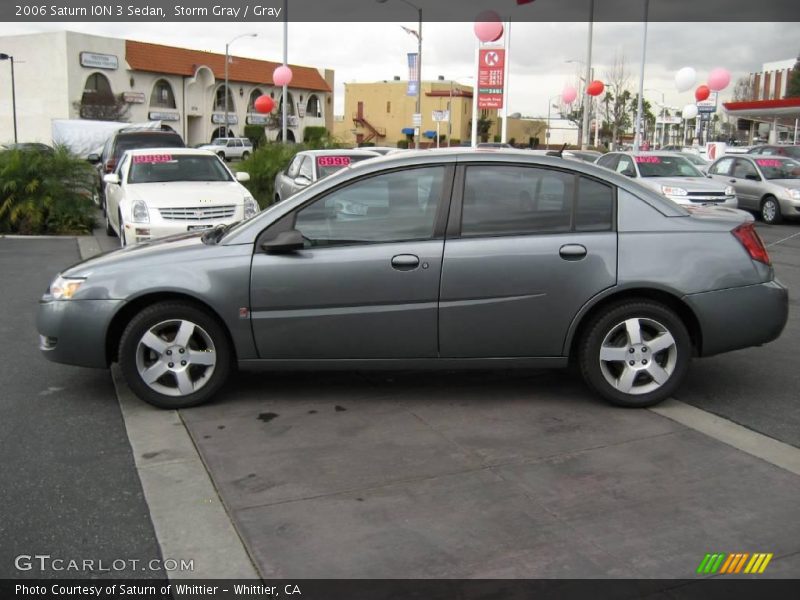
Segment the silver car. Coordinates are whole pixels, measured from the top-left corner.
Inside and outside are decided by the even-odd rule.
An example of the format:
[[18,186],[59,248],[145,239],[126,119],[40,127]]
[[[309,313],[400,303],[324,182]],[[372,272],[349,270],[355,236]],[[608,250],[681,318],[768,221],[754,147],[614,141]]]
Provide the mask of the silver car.
[[667,152],[614,152],[605,155],[597,160],[596,164],[636,180],[677,203],[684,205],[712,204],[737,209],[738,203],[734,187],[710,179],[689,162],[682,154]]
[[788,291],[775,279],[769,256],[746,212],[699,207],[690,212],[631,179],[584,162],[517,151],[453,150],[410,152],[360,162],[239,224],[154,241],[112,252],[73,266],[56,277],[39,304],[37,324],[43,356],[57,362],[103,369],[116,360],[133,392],[157,407],[184,408],[211,400],[235,368],[306,369],[554,368],[576,363],[589,387],[614,404],[632,407],[650,406],[673,394],[685,376],[692,356],[707,356],[769,342],[782,333],[788,314]]
[[302,151],[296,154],[284,170],[279,172],[276,176],[274,184],[274,199],[276,203],[289,198],[312,183],[340,170],[349,165],[364,160],[380,156],[378,152],[366,149],[336,149],[332,150],[316,150]]
[[784,156],[761,156],[749,155],[725,156],[717,160],[709,169],[709,173],[715,180],[733,185],[737,193],[740,208],[757,212],[766,223],[779,223],[784,218],[800,218],[800,161]]

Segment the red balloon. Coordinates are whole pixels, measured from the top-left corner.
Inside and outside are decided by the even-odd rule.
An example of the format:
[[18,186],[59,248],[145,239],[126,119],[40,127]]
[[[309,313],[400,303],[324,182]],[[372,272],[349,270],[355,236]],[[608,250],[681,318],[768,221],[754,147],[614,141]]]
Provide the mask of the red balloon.
[[599,80],[594,80],[587,86],[586,91],[587,94],[593,96],[598,96],[603,93],[605,87],[603,82]]
[[711,92],[710,88],[706,85],[701,85],[696,88],[695,97],[698,102],[703,101],[709,98]]
[[260,113],[271,113],[275,106],[275,102],[271,97],[266,95],[262,95],[257,98],[254,104],[256,111]]

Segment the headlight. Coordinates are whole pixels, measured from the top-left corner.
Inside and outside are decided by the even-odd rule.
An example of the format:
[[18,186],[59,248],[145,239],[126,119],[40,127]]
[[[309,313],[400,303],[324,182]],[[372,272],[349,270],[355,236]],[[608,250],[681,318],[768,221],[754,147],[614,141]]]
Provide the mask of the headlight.
[[800,200],[800,189],[796,188],[787,188],[786,190],[790,198],[797,200]]
[[724,193],[728,196],[732,196],[736,195],[735,187],[731,186],[727,186]]
[[144,201],[140,200],[136,200],[132,206],[132,214],[133,222],[138,223],[149,223],[149,215],[147,207]]
[[687,196],[688,194],[687,190],[677,187],[665,186],[661,186],[661,190],[664,195],[671,196]]
[[86,278],[66,278],[59,275],[55,279],[51,284],[48,293],[53,299],[60,300],[66,300],[71,299],[81,286],[85,282]]
[[255,199],[247,195],[244,199],[244,218],[247,219],[253,217],[259,210],[258,206]]

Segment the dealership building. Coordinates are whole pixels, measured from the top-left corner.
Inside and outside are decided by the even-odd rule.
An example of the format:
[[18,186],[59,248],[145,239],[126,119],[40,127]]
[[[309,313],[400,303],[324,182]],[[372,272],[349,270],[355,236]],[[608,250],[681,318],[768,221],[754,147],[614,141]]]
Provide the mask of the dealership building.
[[[222,135],[242,136],[246,125],[263,126],[269,140],[281,139],[280,113],[283,101],[281,88],[272,83],[272,72],[281,63],[230,56],[228,63],[228,88],[225,87],[225,55],[123,39],[61,31],[48,33],[0,37],[0,52],[13,57],[18,138],[20,142],[52,142],[51,123],[53,119],[87,119],[120,120],[133,123],[160,121],[181,134],[188,145],[202,144]],[[302,141],[305,127],[325,127],[332,132],[334,75],[333,70],[291,65],[293,77],[287,96],[288,125],[287,140]],[[8,60],[0,63],[0,143],[13,141],[12,80]],[[254,102],[260,95],[269,95],[275,100],[275,109],[268,115],[256,113]]]

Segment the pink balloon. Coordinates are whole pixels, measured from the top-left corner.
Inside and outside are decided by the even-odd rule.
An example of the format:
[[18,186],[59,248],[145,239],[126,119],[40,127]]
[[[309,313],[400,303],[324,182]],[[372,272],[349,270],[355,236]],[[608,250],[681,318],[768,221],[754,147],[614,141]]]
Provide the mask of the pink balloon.
[[715,68],[710,73],[708,79],[708,87],[713,91],[720,91],[726,88],[729,84],[731,80],[731,75],[729,71],[723,68]]
[[563,88],[562,92],[561,97],[564,104],[570,104],[574,102],[577,97],[577,90],[573,87],[568,85]]
[[290,85],[293,75],[290,67],[281,65],[274,70],[273,75],[273,83],[278,86]]
[[491,42],[499,40],[502,37],[504,30],[500,17],[495,11],[484,11],[478,15],[474,24],[474,33],[481,42]]

